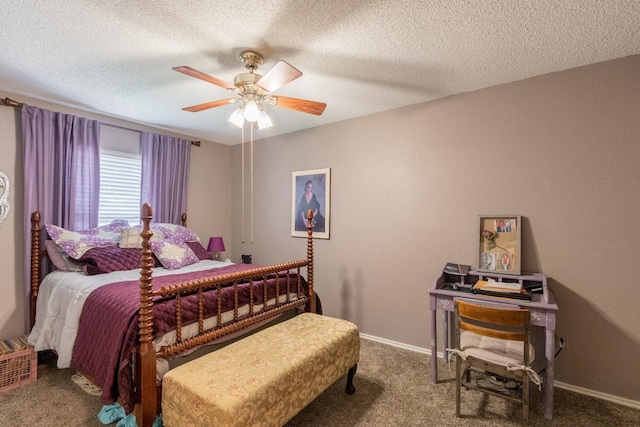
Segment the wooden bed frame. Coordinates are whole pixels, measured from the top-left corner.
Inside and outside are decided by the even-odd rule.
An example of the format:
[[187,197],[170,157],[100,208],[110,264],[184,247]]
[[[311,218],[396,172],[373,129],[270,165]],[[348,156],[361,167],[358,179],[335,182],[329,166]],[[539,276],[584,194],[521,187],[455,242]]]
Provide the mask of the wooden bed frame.
[[[307,259],[270,266],[254,268],[244,272],[220,275],[181,283],[165,287],[156,291],[152,291],[152,270],[153,262],[150,239],[153,234],[149,228],[153,213],[150,204],[146,203],[141,208],[141,218],[143,225],[141,236],[143,238],[141,260],[139,318],[138,325],[139,336],[135,367],[135,378],[136,400],[134,414],[140,427],[151,426],[160,410],[161,386],[156,380],[156,358],[161,357],[166,358],[200,346],[229,334],[236,333],[272,318],[289,310],[300,307],[310,312],[316,313],[316,298],[313,286],[313,260],[312,211],[308,210]],[[235,298],[234,319],[222,325],[220,297],[218,300],[217,325],[207,331],[204,327],[203,304],[203,292],[214,290],[220,296],[222,287],[236,286],[242,282],[258,282],[273,274],[286,274],[292,270],[297,271],[296,290],[290,292],[288,287],[286,302],[280,302],[277,297],[273,305],[264,304],[260,309],[254,310],[253,300],[249,305],[249,316],[239,316],[237,292]],[[163,347],[156,353],[153,344],[153,297],[176,299],[176,329],[177,343]],[[31,268],[30,277],[31,293],[30,306],[31,326],[35,325],[36,303],[40,285],[42,267],[41,260],[47,256],[46,250],[41,250],[41,215],[35,211],[32,215],[31,250]],[[181,339],[182,328],[180,302],[182,297],[197,294],[199,310],[197,335],[188,339]],[[306,296],[302,290],[300,271],[304,266],[307,270],[307,289]],[[291,292],[297,292],[298,298],[293,300],[288,297]],[[186,214],[182,214],[182,223],[186,226]],[[289,280],[285,280],[289,288]]]

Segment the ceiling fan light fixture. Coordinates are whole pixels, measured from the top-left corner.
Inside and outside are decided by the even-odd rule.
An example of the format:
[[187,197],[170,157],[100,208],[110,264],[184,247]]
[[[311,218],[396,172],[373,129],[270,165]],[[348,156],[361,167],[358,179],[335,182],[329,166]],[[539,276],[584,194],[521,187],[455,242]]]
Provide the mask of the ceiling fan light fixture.
[[270,105],[310,114],[321,115],[327,104],[308,100],[272,95],[271,93],[301,76],[302,72],[281,59],[265,73],[261,75],[255,72],[263,63],[263,57],[260,53],[248,49],[240,54],[240,58],[248,72],[242,73],[235,76],[234,85],[187,66],[173,67],[173,70],[212,84],[235,93],[238,97],[217,100],[183,108],[184,111],[197,112],[238,102],[239,106],[228,119],[229,122],[242,129],[246,120],[255,125],[251,130],[255,127],[261,130],[271,127],[273,123],[263,107],[263,102]]
[[252,99],[250,99],[246,104],[244,108],[244,117],[247,121],[252,122],[253,122],[257,121],[260,113],[260,109],[256,101]]
[[228,121],[233,124],[239,128],[242,128],[245,120],[244,113],[242,109],[243,108],[238,107],[232,114],[229,118]]
[[273,124],[270,118],[264,110],[261,110],[258,117],[258,126],[259,130],[262,130],[273,126]]

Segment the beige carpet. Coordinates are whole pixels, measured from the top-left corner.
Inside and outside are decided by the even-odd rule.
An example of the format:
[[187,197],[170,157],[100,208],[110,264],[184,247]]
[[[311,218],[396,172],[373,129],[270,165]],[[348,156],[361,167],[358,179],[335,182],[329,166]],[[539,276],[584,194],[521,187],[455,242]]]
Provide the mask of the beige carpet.
[[[432,384],[430,380],[430,358],[426,355],[362,339],[361,358],[355,378],[356,394],[350,395],[345,394],[346,376],[331,387],[288,423],[285,427],[394,426],[520,426],[520,405],[472,391],[463,391],[463,419],[455,418],[453,370],[440,362],[439,369],[440,383]],[[101,406],[98,397],[86,393],[72,381],[73,371],[56,369],[52,358],[45,358],[39,366],[37,382],[0,394],[0,426],[40,426],[89,427],[102,425],[96,418]],[[640,426],[640,411],[556,388],[554,421],[545,420],[542,415],[542,393],[533,388],[530,413],[532,426]]]

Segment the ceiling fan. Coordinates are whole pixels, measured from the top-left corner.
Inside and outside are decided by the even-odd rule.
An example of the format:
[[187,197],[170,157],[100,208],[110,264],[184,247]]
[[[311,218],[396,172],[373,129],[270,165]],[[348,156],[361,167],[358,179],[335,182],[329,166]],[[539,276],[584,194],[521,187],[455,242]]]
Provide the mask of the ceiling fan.
[[249,72],[238,74],[234,79],[234,85],[187,66],[172,67],[176,71],[200,79],[236,93],[240,97],[228,98],[182,108],[186,111],[197,112],[216,107],[240,102],[241,104],[230,117],[229,121],[239,127],[243,126],[244,120],[257,124],[260,129],[272,126],[271,122],[263,107],[263,103],[274,106],[316,115],[321,115],[326,107],[325,103],[274,95],[271,93],[303,75],[300,71],[283,60],[279,61],[263,75],[254,72],[263,62],[263,56],[255,51],[247,50],[240,53],[240,59]]

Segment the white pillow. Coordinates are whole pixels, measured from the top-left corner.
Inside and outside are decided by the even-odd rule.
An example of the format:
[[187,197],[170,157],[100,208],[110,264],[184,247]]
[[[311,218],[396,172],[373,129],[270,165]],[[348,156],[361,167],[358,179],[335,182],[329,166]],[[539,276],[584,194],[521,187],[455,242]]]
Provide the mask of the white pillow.
[[[121,248],[142,248],[142,242],[143,240],[140,234],[143,230],[140,228],[123,228],[121,231],[119,246]],[[162,240],[165,238],[164,233],[156,229],[150,239],[150,243],[151,242]]]

